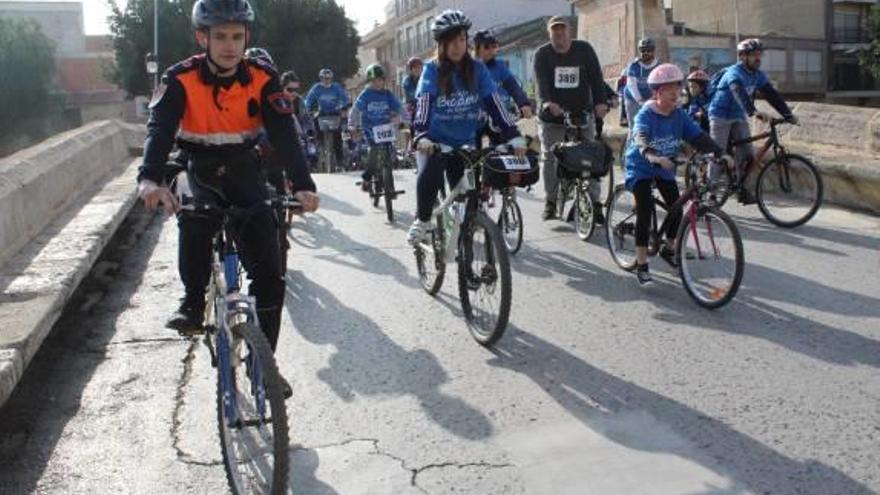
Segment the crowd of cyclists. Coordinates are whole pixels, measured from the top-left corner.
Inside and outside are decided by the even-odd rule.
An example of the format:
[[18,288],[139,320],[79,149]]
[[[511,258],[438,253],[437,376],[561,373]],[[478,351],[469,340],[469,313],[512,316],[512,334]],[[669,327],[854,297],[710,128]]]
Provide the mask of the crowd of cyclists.
[[[638,43],[639,56],[632,61],[615,91],[605,83],[597,55],[589,42],[574,39],[566,17],[553,17],[547,25],[549,42],[536,51],[534,68],[538,99],[535,108],[498,54],[499,41],[488,30],[469,35],[473,24],[462,11],[446,10],[435,18],[430,30],[438,48],[431,60],[410,59],[406,65],[402,103],[387,87],[387,74],[380,64],[365,68],[367,87],[352,101],[329,67],[320,70],[319,81],[305,93],[293,71],[279,73],[268,51],[247,47],[254,13],[247,0],[196,0],[191,18],[203,52],[170,67],[153,98],[143,161],[138,178],[138,194],[150,210],[161,206],[179,219],[179,273],[185,289],[181,305],[168,321],[168,326],[184,333],[202,325],[212,236],[219,227],[215,219],[180,208],[189,195],[253,210],[236,239],[257,305],[259,322],[273,349],[277,346],[284,286],[276,213],[265,207],[267,179],[278,193],[292,195],[308,213],[317,210],[320,201],[312,175],[316,133],[323,132],[321,117],[333,116],[342,123],[332,131],[333,154],[340,164],[344,159],[342,132],[348,129],[355,140],[375,141],[377,128],[411,127],[411,149],[417,161],[416,216],[405,237],[410,244],[419,244],[433,228],[431,212],[445,179],[452,188],[464,174],[464,164],[458,155],[438,150],[503,145],[519,158],[527,153],[527,141],[517,128],[517,118],[537,118],[545,198],[544,221],[555,218],[559,184],[554,146],[565,138],[565,118],[578,115],[586,136],[601,137],[601,124],[619,97],[622,107],[620,119],[630,127],[625,150],[625,185],[636,197],[637,280],[641,285],[652,282],[647,258],[649,220],[654,185],[670,205],[677,199],[676,160],[686,142],[700,152],[715,154],[721,166],[736,167],[746,162],[752,151],[746,146],[737,147],[737,161],[726,155],[728,139],[749,137],[748,117],[769,118],[753,104],[758,90],[786,121],[797,120],[760,68],[763,47],[759,39],[747,39],[737,46],[739,62],[712,76],[700,69],[686,76],[678,66],[658,60],[655,41],[645,38]],[[187,187],[174,190],[166,166],[175,144]],[[376,169],[370,153],[364,165],[364,185]],[[595,204],[602,205],[597,182],[590,192]],[[666,236],[675,236],[677,221],[670,221]],[[754,202],[745,187],[741,202]],[[604,222],[601,207],[596,209],[596,223]],[[718,176],[718,170],[710,170],[710,181]],[[661,256],[671,257],[668,246]]]

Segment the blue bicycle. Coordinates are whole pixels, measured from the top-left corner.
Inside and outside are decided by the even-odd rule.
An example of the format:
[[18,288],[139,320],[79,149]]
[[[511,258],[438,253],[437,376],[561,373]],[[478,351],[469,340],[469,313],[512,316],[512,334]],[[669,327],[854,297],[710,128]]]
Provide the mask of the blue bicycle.
[[[236,226],[246,222],[252,211],[236,208],[226,208],[211,204],[182,205],[203,213],[222,216],[222,226],[214,238],[212,272],[207,294],[204,341],[211,354],[211,363],[217,370],[217,409],[222,455],[229,485],[234,494],[264,493],[278,494],[287,493],[289,466],[289,428],[282,383],[272,349],[258,324],[255,299],[241,292],[242,267],[234,240]],[[288,197],[282,196],[267,201],[266,207],[296,210],[300,205]]]

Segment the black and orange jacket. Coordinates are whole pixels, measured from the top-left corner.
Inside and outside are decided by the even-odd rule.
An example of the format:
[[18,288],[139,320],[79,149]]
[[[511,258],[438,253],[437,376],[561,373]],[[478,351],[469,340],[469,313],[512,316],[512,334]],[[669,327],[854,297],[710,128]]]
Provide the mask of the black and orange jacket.
[[145,144],[144,159],[138,178],[161,183],[163,176],[162,170],[176,139],[179,146],[192,153],[207,153],[215,156],[232,155],[250,151],[265,133],[281,162],[285,164],[289,179],[293,182],[294,190],[316,190],[305,161],[291,116],[294,110],[293,102],[282,92],[275,68],[259,59],[244,59],[234,76],[219,78],[209,70],[205,55],[198,55],[178,63],[166,71],[150,105],[152,112],[148,124],[148,134]]

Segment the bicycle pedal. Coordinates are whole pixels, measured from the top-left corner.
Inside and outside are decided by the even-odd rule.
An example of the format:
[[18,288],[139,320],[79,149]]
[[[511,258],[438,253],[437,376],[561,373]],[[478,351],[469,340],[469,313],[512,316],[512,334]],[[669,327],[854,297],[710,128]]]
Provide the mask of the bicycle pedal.
[[177,330],[180,336],[186,338],[190,338],[202,336],[207,333],[207,329],[204,327],[195,328],[184,330]]

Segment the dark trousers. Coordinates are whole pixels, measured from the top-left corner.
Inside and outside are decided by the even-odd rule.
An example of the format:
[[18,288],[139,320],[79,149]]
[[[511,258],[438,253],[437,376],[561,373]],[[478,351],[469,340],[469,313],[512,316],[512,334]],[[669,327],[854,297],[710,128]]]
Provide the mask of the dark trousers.
[[[636,204],[636,247],[647,247],[651,228],[652,216],[655,206],[652,191],[652,180],[641,180],[635,184],[633,188]],[[679,199],[679,190],[675,181],[667,181],[657,179],[656,184],[662,198],[670,206]],[[667,212],[666,233],[667,240],[674,241],[681,219],[681,208],[676,208]]]
[[454,187],[464,175],[464,160],[454,153],[446,154],[435,152],[430,156],[428,161],[419,174],[417,180],[417,218],[424,223],[430,220],[435,201],[439,192],[443,185],[444,172],[450,188]]
[[[249,153],[233,159],[222,159],[193,156],[189,166],[192,191],[197,201],[207,201],[249,210],[247,215],[232,222],[231,227],[234,241],[250,282],[248,292],[256,298],[257,312],[261,328],[273,349],[277,346],[284,295],[284,283],[278,234],[278,222],[274,211],[264,204],[268,194],[263,174],[256,159]],[[211,252],[213,236],[222,225],[222,219],[216,216],[184,211],[178,217],[179,231],[179,272],[185,287],[187,300],[196,303],[203,303],[211,272]]]

